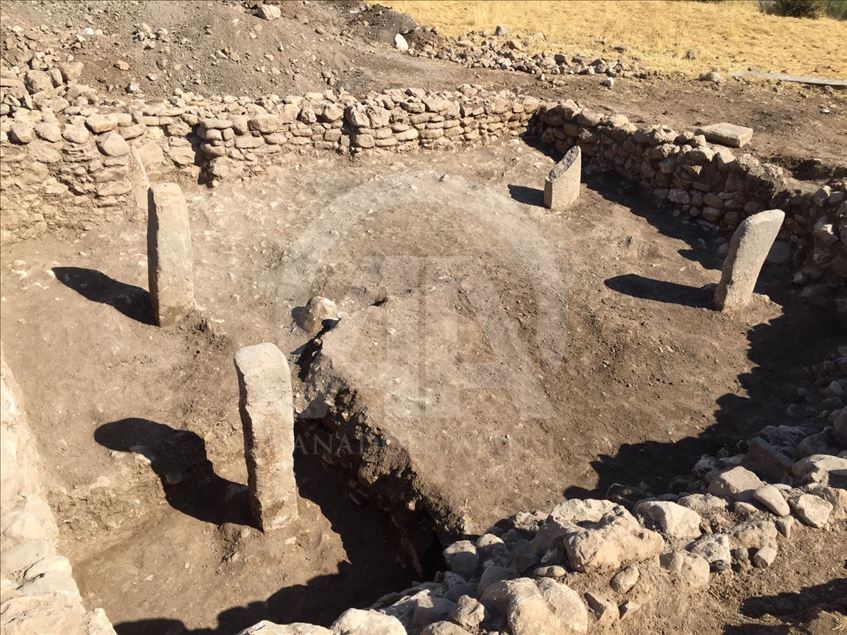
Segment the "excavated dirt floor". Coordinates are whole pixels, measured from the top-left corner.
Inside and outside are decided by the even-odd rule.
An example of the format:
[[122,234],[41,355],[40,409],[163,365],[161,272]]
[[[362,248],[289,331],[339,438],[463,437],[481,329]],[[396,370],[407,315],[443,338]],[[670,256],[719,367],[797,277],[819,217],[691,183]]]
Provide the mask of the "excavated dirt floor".
[[[358,485],[304,444],[295,458],[302,523],[290,532],[265,538],[249,524],[244,493],[246,478],[232,355],[241,345],[273,341],[296,363],[309,339],[293,318],[312,295],[330,296],[350,321],[370,306],[418,292],[431,299],[427,308],[437,320],[443,298],[461,298],[461,328],[451,344],[460,357],[472,349],[498,369],[487,382],[481,365],[449,414],[453,433],[504,450],[479,452],[460,464],[450,450],[417,463],[423,477],[454,472],[459,478],[440,486],[457,514],[467,514],[478,524],[521,509],[547,507],[564,496],[606,491],[615,483],[636,487],[665,487],[700,456],[785,416],[802,368],[845,339],[845,333],[797,303],[797,290],[777,283],[787,272],[767,266],[756,301],[741,320],[708,310],[709,288],[719,278],[721,235],[657,209],[614,176],[590,175],[577,204],[565,214],[543,209],[540,185],[553,160],[518,139],[467,152],[370,158],[352,161],[332,157],[294,164],[252,181],[208,190],[185,182],[192,227],[198,314],[182,327],[164,330],[151,325],[143,215],[137,211],[69,241],[51,236],[2,249],[2,323],[6,357],[24,391],[65,553],[72,561],[86,604],[104,607],[119,633],[231,633],[261,619],[329,622],[348,605],[368,605],[381,594],[432,573],[433,562],[410,563],[408,540]],[[512,379],[510,390],[538,397],[525,411],[496,413],[490,406],[475,408]],[[388,345],[388,357],[422,354],[415,344]],[[809,584],[833,579],[822,557]],[[295,385],[297,407],[306,405],[302,386]]]

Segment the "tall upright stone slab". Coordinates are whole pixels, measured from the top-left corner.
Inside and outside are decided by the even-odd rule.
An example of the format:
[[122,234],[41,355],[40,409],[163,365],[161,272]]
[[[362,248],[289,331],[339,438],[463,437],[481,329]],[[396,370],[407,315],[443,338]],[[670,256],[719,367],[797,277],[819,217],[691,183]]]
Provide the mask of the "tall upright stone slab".
[[251,512],[262,530],[266,532],[282,527],[297,519],[297,491],[294,473],[294,419],[289,368],[284,354],[271,342],[241,348],[234,357],[238,378],[240,396],[239,407],[243,430]]
[[558,211],[564,210],[571,206],[578,198],[581,179],[581,150],[579,146],[573,146],[554,167],[545,179],[544,202],[547,208]]
[[746,218],[737,228],[730,243],[728,254],[724,262],[721,279],[715,291],[714,302],[718,310],[729,311],[743,307],[750,301],[761,269],[782,225],[785,215],[782,210],[774,209],[757,213]]
[[190,227],[185,199],[179,185],[172,183],[160,183],[151,187],[148,205],[148,219],[147,242],[149,287],[156,323],[160,326],[168,326],[178,323],[190,313],[194,306],[193,273]]

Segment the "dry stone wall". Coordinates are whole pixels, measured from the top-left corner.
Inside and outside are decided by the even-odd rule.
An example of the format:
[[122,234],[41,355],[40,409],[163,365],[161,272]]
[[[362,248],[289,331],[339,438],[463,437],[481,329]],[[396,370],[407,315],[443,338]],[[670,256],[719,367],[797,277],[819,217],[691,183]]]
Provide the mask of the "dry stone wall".
[[0,417],[0,487],[3,513],[0,529],[0,548],[3,554],[0,567],[0,626],[7,635],[46,633],[76,633],[90,635],[114,635],[114,631],[102,609],[87,610],[84,606],[68,560],[57,552],[58,527],[41,489],[37,453],[20,397],[20,392],[4,360],[0,364],[0,399],[2,406]]
[[628,180],[636,182],[657,199],[697,219],[732,230],[746,217],[766,209],[782,209],[787,214],[777,248],[771,255],[772,260],[786,262],[790,259],[799,269],[796,281],[805,283],[823,279],[842,284],[847,275],[847,182],[822,186],[787,178],[777,166],[762,163],[750,154],[735,155],[729,148],[706,143],[705,137],[689,132],[677,132],[666,126],[638,127],[622,115],[600,113],[569,100],[542,105],[530,125],[528,131],[543,143],[562,153],[577,144],[592,166],[614,170]]
[[270,95],[256,99],[229,96],[208,98],[186,92],[159,103],[103,99],[86,87],[73,83],[77,68],[3,72],[0,117],[2,240],[6,242],[64,228],[82,229],[130,209],[133,199],[144,209],[148,180],[176,171],[208,183],[260,174],[271,165],[284,163],[292,154],[325,151],[353,154],[458,148],[527,133],[559,154],[579,145],[591,168],[611,169],[648,190],[655,198],[703,222],[733,230],[746,216],[771,207],[785,210],[787,218],[770,260],[794,264],[800,284],[847,280],[847,185],[843,182],[822,185],[788,179],[779,167],[762,163],[750,154],[735,155],[729,148],[711,144],[694,132],[677,132],[663,125],[637,127],[622,115],[601,113],[581,106],[570,100],[550,103],[505,91],[495,92],[464,84],[455,91],[432,93],[413,88],[387,90],[358,98],[348,93],[331,91],[284,97]]

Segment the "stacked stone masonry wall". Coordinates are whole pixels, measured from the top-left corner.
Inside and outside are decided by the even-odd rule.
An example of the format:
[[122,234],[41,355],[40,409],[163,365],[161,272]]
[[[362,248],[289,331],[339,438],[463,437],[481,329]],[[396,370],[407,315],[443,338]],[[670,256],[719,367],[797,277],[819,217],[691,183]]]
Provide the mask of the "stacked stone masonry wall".
[[76,97],[80,105],[64,105],[60,117],[48,108],[7,110],[0,118],[0,147],[2,151],[2,239],[6,242],[65,227],[83,229],[123,211],[134,198],[143,206],[148,174],[154,178],[178,170],[208,183],[260,174],[269,166],[283,164],[292,154],[325,151],[354,154],[458,148],[526,134],[559,153],[579,144],[589,164],[609,169],[642,186],[657,199],[695,218],[731,230],[748,215],[771,207],[785,210],[787,217],[773,259],[794,264],[800,282],[847,280],[847,205],[844,182],[822,185],[788,179],[779,167],[762,163],[750,154],[735,155],[729,148],[708,144],[702,136],[661,126],[637,127],[624,116],[589,110],[569,100],[551,103],[505,91],[486,91],[464,84],[457,91],[433,93],[414,88],[389,90],[360,97],[331,91],[284,97],[272,95],[253,100],[233,97],[208,98],[187,94],[156,103],[137,101],[88,104],[89,97]]

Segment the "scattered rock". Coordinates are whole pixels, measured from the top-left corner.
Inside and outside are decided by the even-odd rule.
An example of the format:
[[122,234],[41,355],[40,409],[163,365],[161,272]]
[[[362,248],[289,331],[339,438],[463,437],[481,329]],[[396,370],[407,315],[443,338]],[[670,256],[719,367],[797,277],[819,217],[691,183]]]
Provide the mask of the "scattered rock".
[[406,631],[401,622],[394,617],[372,610],[348,609],[332,625],[333,635],[406,635]]
[[765,484],[754,491],[753,496],[754,500],[762,505],[777,516],[787,516],[790,512],[789,506],[782,494],[778,489],[769,484]]
[[630,566],[625,567],[613,576],[610,582],[610,586],[616,591],[620,593],[625,594],[634,587],[638,580],[640,575],[640,570],[631,564]]
[[805,524],[815,528],[823,528],[827,523],[832,512],[833,506],[830,502],[816,496],[809,494],[801,494],[789,497],[789,504],[796,517]]
[[261,4],[258,8],[258,13],[260,17],[266,20],[275,20],[281,18],[281,10],[278,6],[269,4]]
[[[699,555],[682,551],[675,551],[660,555],[660,562],[661,566],[691,586],[697,588],[708,584],[710,576],[710,564],[707,559]],[[726,564],[724,568],[729,566],[729,562],[731,557],[727,547],[726,558]]]
[[708,483],[708,492],[726,499],[749,501],[753,499],[754,492],[764,484],[751,470],[738,466],[712,475]]
[[403,35],[397,32],[394,37],[394,44],[396,49],[403,51],[409,50],[409,45],[407,41]]
[[701,518],[698,513],[688,508],[673,502],[663,501],[643,501],[636,506],[636,513],[642,516],[647,521],[647,525],[662,532],[669,537],[674,538],[689,539],[698,537],[701,533],[700,528]]

